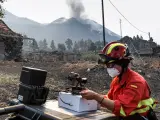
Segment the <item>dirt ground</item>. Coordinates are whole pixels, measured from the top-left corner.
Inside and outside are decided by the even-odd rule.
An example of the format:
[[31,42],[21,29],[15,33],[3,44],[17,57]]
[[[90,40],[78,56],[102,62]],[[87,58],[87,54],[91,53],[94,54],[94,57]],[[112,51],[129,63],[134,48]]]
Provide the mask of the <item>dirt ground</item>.
[[[43,69],[48,71],[47,75],[46,84],[50,89],[49,96],[48,94],[48,99],[56,99],[59,91],[64,90],[67,85],[68,82],[67,77],[69,73],[73,71],[78,73],[83,77],[87,77],[88,79],[86,86],[87,87],[95,91],[100,93],[105,94],[109,88],[110,82],[111,82],[111,78],[109,77],[105,68],[99,65],[95,62],[88,61],[66,62],[39,62],[33,61],[25,62],[3,61],[1,61],[0,64],[0,107],[4,107],[7,106],[7,102],[12,99],[17,97],[17,94],[19,86],[19,80],[21,72],[22,66],[26,66],[38,68]],[[153,97],[160,101],[160,58],[152,58],[146,57],[141,59],[144,59],[142,60],[139,58],[135,58],[134,62],[132,62],[131,68],[139,73],[145,77],[151,88]],[[160,107],[156,108],[157,115],[160,119]],[[1,117],[0,120],[4,120],[4,117]],[[88,68],[91,69],[87,73]]]

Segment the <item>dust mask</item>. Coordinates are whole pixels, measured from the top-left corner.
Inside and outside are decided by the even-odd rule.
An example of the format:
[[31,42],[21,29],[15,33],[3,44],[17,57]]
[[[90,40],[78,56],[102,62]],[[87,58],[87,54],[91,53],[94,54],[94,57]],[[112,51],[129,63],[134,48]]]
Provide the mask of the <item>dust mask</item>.
[[119,75],[121,73],[115,68],[107,68],[107,71],[109,75],[113,78]]

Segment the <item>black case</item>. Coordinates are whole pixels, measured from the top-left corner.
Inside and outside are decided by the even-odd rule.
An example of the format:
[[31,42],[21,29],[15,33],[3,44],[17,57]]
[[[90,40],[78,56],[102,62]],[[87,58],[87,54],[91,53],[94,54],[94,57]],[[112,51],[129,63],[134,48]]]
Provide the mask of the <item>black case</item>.
[[22,67],[21,75],[20,78],[20,82],[27,85],[43,86],[44,86],[46,80],[47,72],[47,71],[35,68],[27,67]]
[[19,87],[18,96],[17,96],[19,101],[25,104],[34,105],[40,105],[45,103],[49,92],[49,88],[45,87],[30,86],[22,84],[19,84]]

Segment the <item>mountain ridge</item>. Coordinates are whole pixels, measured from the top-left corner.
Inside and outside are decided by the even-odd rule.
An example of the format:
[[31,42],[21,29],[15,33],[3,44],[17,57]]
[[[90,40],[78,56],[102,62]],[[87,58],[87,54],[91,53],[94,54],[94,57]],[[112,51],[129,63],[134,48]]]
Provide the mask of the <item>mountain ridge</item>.
[[[44,38],[48,40],[49,43],[51,40],[55,40],[55,43],[64,43],[67,38],[69,38],[75,41],[82,39],[90,39],[94,41],[102,40],[103,38],[103,26],[93,20],[87,19],[83,19],[71,18],[67,19],[63,17],[59,18],[55,20],[50,23],[46,24],[42,24],[34,21],[27,18],[15,16],[15,15],[7,11],[6,10],[5,18],[3,18],[4,22],[14,31],[18,33],[24,34],[28,36],[29,37],[35,38],[38,41],[43,40]],[[109,43],[109,41],[118,40],[120,39],[120,36],[106,28],[106,39]]]

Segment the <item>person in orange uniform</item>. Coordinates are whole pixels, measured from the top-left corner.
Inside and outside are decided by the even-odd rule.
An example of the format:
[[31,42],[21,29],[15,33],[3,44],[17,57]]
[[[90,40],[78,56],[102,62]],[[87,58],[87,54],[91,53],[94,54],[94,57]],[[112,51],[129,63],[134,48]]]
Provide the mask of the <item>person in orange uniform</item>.
[[[111,42],[105,46],[99,55],[101,59],[100,58],[100,63],[102,63],[106,66],[108,74],[113,78],[112,82],[111,83],[109,91],[107,95],[102,95],[95,92],[91,90],[87,89],[80,92],[83,98],[90,100],[95,100],[104,107],[105,107],[110,110],[121,120],[150,120],[150,119],[154,120],[158,120],[155,115],[153,111],[153,109],[156,105],[156,101],[152,98],[150,96],[151,94],[150,89],[148,85],[146,80],[139,74],[128,67],[132,59],[132,57],[130,57],[130,53],[128,48],[127,45],[119,42]],[[154,116],[152,115],[150,114],[154,114]]]

